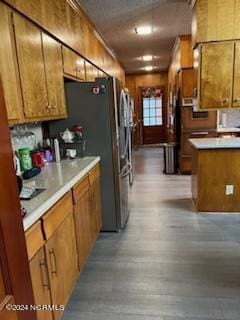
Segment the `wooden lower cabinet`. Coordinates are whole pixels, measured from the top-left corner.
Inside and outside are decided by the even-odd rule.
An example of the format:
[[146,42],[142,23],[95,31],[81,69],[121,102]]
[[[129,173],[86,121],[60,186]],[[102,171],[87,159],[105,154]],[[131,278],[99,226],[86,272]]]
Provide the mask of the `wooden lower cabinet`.
[[[49,278],[46,260],[44,250],[42,247],[38,252],[32,259],[29,264],[30,268],[31,277],[35,303],[37,305],[51,305],[50,287]],[[53,319],[52,312],[50,311],[37,311],[37,320],[51,320]]]
[[102,226],[102,221],[101,204],[100,185],[100,180],[98,177],[90,187],[90,207],[91,227],[91,232],[93,241],[95,241],[100,230]]
[[92,245],[91,222],[90,212],[89,207],[89,191],[87,191],[79,200],[75,205],[74,208],[74,213],[75,227],[77,244],[78,258],[78,262],[79,270],[81,270],[90,252]]
[[[70,213],[67,217],[48,240],[45,245],[45,252],[47,260],[47,264],[49,273],[50,287],[51,290],[52,304],[58,306],[62,305],[66,306],[67,303],[73,289],[79,273],[77,263],[77,257],[76,242],[74,226],[73,213]],[[60,318],[64,310],[56,310],[53,312],[54,316],[54,320],[60,319]]]

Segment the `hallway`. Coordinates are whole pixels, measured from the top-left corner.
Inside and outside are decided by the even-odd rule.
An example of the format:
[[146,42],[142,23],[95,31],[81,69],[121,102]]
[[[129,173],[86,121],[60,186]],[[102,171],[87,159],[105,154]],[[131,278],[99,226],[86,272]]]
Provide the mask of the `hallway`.
[[132,208],[129,222],[124,232],[118,234],[112,233],[101,233],[95,247],[79,280],[63,318],[65,320],[200,320],[204,319],[231,320],[240,320],[240,215],[234,214],[225,215],[221,214],[195,214],[191,211],[190,176],[162,175],[163,167],[162,150],[155,148],[143,148],[136,152],[136,175],[131,197]]

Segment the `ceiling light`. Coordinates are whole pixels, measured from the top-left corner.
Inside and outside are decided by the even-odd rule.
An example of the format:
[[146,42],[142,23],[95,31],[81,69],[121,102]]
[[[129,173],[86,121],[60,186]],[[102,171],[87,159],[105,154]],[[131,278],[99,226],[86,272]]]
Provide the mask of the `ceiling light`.
[[143,35],[151,34],[153,31],[153,27],[151,26],[143,26],[141,27],[136,27],[135,30],[136,34]]
[[151,55],[145,55],[142,57],[143,61],[152,61],[153,60],[153,56]]
[[153,70],[153,66],[147,66],[143,69],[145,69],[145,71],[152,71]]

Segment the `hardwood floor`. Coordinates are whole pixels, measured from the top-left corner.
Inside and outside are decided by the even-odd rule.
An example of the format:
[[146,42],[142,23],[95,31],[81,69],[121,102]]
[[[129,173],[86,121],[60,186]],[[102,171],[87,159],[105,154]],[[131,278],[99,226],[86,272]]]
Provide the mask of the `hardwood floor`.
[[143,148],[136,152],[136,175],[132,193],[131,215],[127,226],[124,232],[118,234],[112,233],[101,233],[64,314],[63,320],[207,320],[240,320],[240,215],[234,214],[196,214],[192,212],[190,198],[190,176],[163,175],[163,158],[161,149],[154,148]]

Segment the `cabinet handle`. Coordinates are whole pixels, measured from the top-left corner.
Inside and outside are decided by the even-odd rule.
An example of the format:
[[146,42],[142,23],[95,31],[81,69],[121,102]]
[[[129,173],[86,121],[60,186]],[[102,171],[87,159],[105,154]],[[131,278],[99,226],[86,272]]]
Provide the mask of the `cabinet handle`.
[[[49,256],[51,269],[51,273],[57,275],[57,264],[56,257],[53,247],[49,252]],[[50,257],[53,257],[54,264],[54,268],[53,269],[52,258]]]
[[233,102],[236,103],[240,101],[240,98],[236,98],[236,100],[235,98]]
[[229,99],[225,99],[223,100],[222,101],[223,105],[224,104],[229,102]]
[[46,290],[49,290],[50,289],[49,280],[46,264],[45,260],[40,260],[40,264],[39,262],[41,272],[42,278],[43,287],[48,289]]

